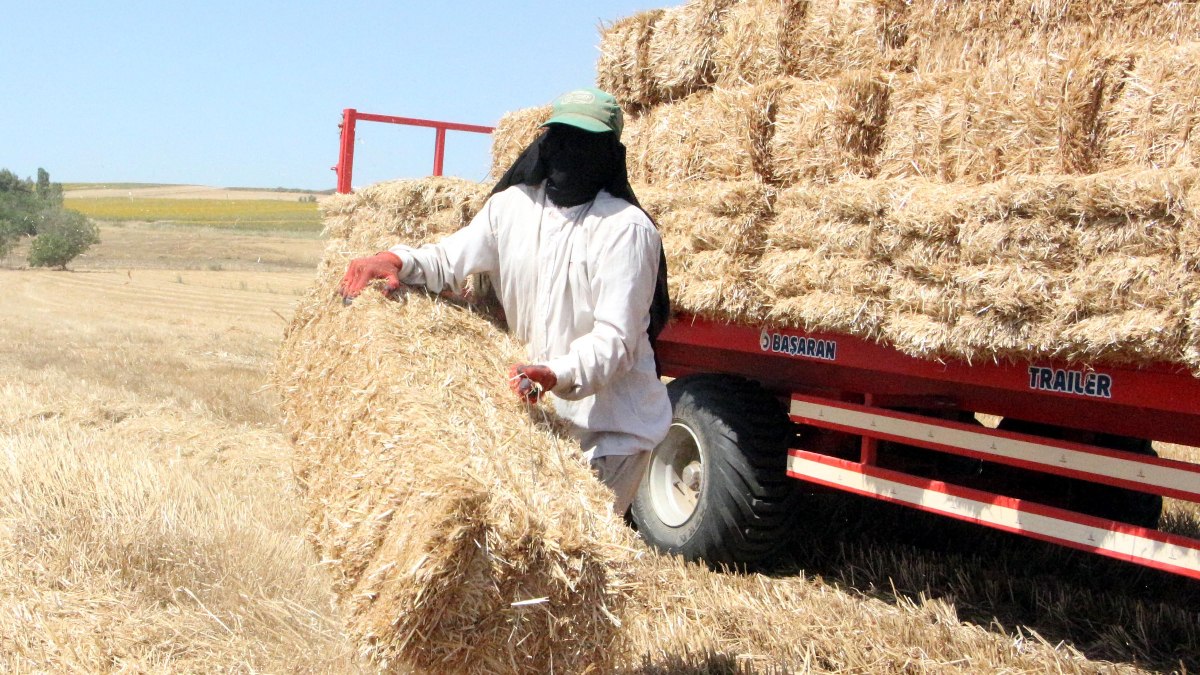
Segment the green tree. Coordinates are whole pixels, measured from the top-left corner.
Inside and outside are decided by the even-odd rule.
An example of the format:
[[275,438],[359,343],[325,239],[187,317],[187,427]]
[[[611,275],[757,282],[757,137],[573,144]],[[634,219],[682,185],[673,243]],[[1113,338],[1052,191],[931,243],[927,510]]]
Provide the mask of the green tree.
[[32,267],[55,267],[65,270],[66,264],[99,241],[99,232],[97,227],[80,212],[58,208],[51,208],[42,211],[37,217],[36,235],[30,247],[28,261]]
[[43,205],[49,205],[61,207],[63,204],[63,191],[61,183],[51,183],[49,173],[43,168],[39,168],[37,181],[35,187],[35,194]]
[[15,226],[19,232],[18,236],[34,234],[36,214],[41,207],[34,191],[33,183],[27,179],[23,180],[7,169],[0,169],[0,221],[6,221]]
[[9,220],[0,219],[0,258],[7,256],[20,238],[24,234],[19,225]]

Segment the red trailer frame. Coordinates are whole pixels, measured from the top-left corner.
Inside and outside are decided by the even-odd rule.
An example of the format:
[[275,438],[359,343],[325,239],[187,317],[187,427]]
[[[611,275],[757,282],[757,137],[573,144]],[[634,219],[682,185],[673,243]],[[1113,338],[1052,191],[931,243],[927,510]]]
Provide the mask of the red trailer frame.
[[369,121],[431,128],[435,129],[435,140],[433,170],[432,176],[442,176],[446,136],[446,131],[457,131],[489,134],[494,131],[494,127],[447,122],[405,117],[389,116],[359,112],[351,107],[343,110],[338,164],[331,168],[337,173],[337,192],[343,194],[349,193],[352,189],[352,180],[356,126],[358,121]]
[[983,427],[896,409],[961,410],[1137,438],[1200,446],[1200,379],[1181,366],[1165,364],[1142,368],[1088,367],[1051,361],[1027,363],[964,363],[922,360],[852,336],[726,324],[681,315],[660,336],[655,349],[666,375],[676,377],[702,372],[728,373],[756,380],[788,402],[791,419],[800,424],[862,437],[856,458],[840,457],[818,448],[795,447],[789,451],[788,475],[819,485],[900,504],[1200,579],[1200,541],[1000,494],[936,480],[878,464],[879,443],[889,441],[1024,469],[1200,503],[1200,465]]

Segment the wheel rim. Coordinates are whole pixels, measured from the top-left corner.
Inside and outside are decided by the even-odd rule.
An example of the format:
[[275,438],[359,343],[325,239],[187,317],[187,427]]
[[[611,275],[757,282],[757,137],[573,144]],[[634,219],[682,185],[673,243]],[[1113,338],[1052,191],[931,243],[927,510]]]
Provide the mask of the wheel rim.
[[679,527],[689,520],[695,512],[703,487],[703,463],[699,439],[688,427],[677,422],[672,424],[666,437],[653,452],[647,478],[647,485],[650,504],[656,516],[668,527]]

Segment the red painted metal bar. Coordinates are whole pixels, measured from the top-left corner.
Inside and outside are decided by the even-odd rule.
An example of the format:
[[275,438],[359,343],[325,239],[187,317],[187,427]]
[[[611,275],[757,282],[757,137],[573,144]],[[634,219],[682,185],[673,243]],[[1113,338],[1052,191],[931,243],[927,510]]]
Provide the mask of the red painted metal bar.
[[341,138],[338,164],[333,169],[337,175],[337,193],[350,193],[353,168],[355,127],[358,120],[431,128],[436,129],[435,141],[433,175],[441,176],[443,172],[446,131],[455,131],[490,134],[494,131],[494,127],[394,116],[389,116],[367,113],[361,113],[351,107],[343,110],[343,121],[341,125]]
[[446,136],[446,129],[442,127],[437,127],[435,135],[435,152],[433,172],[433,176],[442,176],[443,172],[443,164]]
[[[800,450],[792,449],[789,454],[788,475],[828,487],[936,513],[985,526],[1194,578],[1200,579],[1200,541],[1189,537],[1152,530],[1027,501]],[[861,482],[851,479],[861,475]]]
[[[863,436],[864,442],[867,438],[891,441],[1012,466],[1167,496],[1177,499],[1200,503],[1200,465],[1189,462],[1135,454],[1083,444],[982,427],[968,424],[813,397],[794,395],[790,418],[799,423]],[[875,463],[862,459],[863,466]]]
[[343,110],[343,121],[341,125],[341,131],[340,148],[338,165],[334,168],[337,173],[337,193],[350,193],[355,139],[356,116],[357,110],[350,108]]

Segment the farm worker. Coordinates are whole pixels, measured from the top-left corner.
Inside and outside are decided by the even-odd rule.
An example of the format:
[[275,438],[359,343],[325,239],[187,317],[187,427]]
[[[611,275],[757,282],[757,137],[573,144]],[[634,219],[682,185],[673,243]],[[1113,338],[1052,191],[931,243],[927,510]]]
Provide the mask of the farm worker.
[[513,364],[507,374],[512,390],[525,401],[537,401],[545,391],[554,394],[556,412],[571,425],[595,474],[615,492],[614,513],[624,516],[634,498],[649,461],[650,451],[666,436],[672,413],[666,390],[657,373],[652,343],[669,316],[665,262],[659,232],[637,201],[628,180],[624,146],[620,142],[624,115],[613,96],[591,88],[569,92],[556,99],[543,131],[498,182],[483,208],[466,227],[435,244],[414,248],[404,245],[351,262],[340,287],[343,297],[355,297],[372,279],[384,279],[389,290],[405,285],[423,285],[432,292],[460,292],[469,274],[487,274],[512,331],[526,345],[529,363]]

